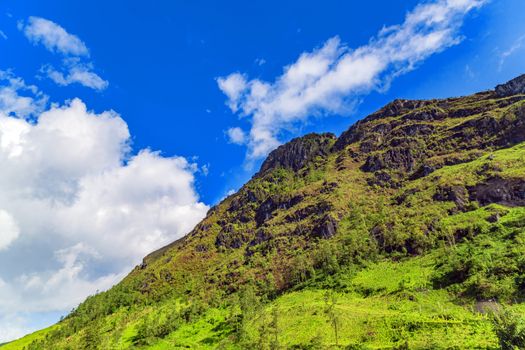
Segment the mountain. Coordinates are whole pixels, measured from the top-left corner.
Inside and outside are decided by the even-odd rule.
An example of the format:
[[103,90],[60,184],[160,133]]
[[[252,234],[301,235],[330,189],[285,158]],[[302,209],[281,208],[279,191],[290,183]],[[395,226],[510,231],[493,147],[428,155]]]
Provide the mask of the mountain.
[[108,291],[90,297],[57,325],[1,347],[5,349],[216,349],[508,349],[525,347],[524,302],[525,276],[525,74],[491,90],[464,97],[428,100],[395,100],[352,126],[338,138],[332,134],[310,134],[293,140],[275,149],[263,163],[259,172],[236,193],[223,200],[185,237],[149,255],[123,281]]

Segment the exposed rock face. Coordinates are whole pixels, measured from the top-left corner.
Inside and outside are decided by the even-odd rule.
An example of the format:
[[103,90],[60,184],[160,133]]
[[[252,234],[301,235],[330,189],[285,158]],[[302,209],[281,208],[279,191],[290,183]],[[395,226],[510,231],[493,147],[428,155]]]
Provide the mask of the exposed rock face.
[[419,178],[428,176],[436,170],[436,167],[431,166],[427,165],[423,165],[415,172],[414,172],[410,178],[412,180],[418,179]]
[[337,233],[337,229],[338,223],[333,217],[329,215],[325,215],[319,222],[317,226],[312,230],[312,235],[315,237],[326,239],[333,237]]
[[469,188],[470,195],[470,199],[478,201],[480,205],[484,206],[493,203],[509,206],[525,206],[525,181],[522,179],[509,179],[497,177],[489,179],[485,182]]
[[241,247],[244,243],[249,242],[253,235],[253,232],[246,231],[242,232],[238,231],[232,224],[226,224],[217,236],[215,243],[216,247],[234,248],[236,249]]
[[447,117],[447,113],[440,108],[434,107],[429,107],[424,109],[415,111],[406,115],[405,114],[405,119],[411,120],[426,121],[430,121],[441,120]]
[[319,201],[319,202],[313,205],[307,206],[298,210],[293,213],[289,214],[284,218],[286,222],[298,222],[307,218],[314,215],[321,215],[326,213],[333,209],[333,206],[328,202],[323,201]]
[[495,90],[498,96],[503,97],[520,94],[525,94],[525,74],[506,82],[507,83],[496,86]]
[[300,194],[291,198],[278,196],[273,196],[269,198],[262,203],[257,210],[255,215],[255,219],[257,226],[261,226],[265,221],[270,220],[272,216],[274,211],[278,209],[282,209],[286,210],[301,202],[303,198]]
[[398,116],[420,108],[424,107],[433,103],[433,100],[415,100],[397,99],[386,105],[378,111],[369,116],[368,120],[372,120],[380,118],[384,118],[394,116]]
[[414,156],[414,151],[409,147],[397,147],[399,148],[394,148],[382,153],[374,155],[368,157],[362,168],[363,171],[370,172],[375,172],[386,168],[391,169],[401,169],[404,171],[413,171],[417,163],[417,157]]
[[464,210],[466,206],[469,202],[469,195],[465,187],[456,185],[454,186],[450,186],[438,189],[438,192],[434,196],[434,200],[443,201],[449,201],[454,202],[459,210]]
[[272,151],[262,165],[260,171],[256,176],[260,176],[272,169],[279,168],[279,167],[289,169],[296,171],[303,167],[317,156],[324,156],[329,153],[333,143],[336,139],[335,135],[331,133],[318,134],[312,133],[299,138],[296,138]]
[[[347,145],[355,142],[363,140],[368,137],[373,133],[375,134],[384,135],[392,130],[396,125],[396,123],[383,123],[376,126],[374,130],[370,130],[367,124],[371,121],[379,119],[402,115],[416,109],[424,107],[432,103],[432,101],[414,100],[407,100],[397,99],[360,121],[356,123],[346,131],[341,134],[334,145],[334,150],[338,151],[342,149]],[[411,119],[423,120],[431,118],[437,117],[438,112],[429,110],[430,111],[420,114],[417,112],[412,113]]]
[[525,180],[521,179],[506,178],[496,177],[492,177],[477,185],[466,188],[462,186],[451,186],[440,188],[434,196],[434,200],[443,201],[450,201],[455,203],[458,209],[464,210],[470,201],[477,201],[481,206],[485,206],[494,203],[512,207],[515,206],[525,206]]

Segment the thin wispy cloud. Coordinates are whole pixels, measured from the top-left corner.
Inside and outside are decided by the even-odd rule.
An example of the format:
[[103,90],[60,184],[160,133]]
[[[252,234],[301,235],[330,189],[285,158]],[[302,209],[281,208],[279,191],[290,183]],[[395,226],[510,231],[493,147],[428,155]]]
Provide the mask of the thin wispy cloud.
[[507,58],[514,54],[517,51],[522,48],[525,41],[525,34],[516,39],[511,46],[500,54],[499,70],[501,70]]
[[66,68],[60,71],[50,65],[45,65],[41,67],[40,72],[44,74],[58,85],[65,86],[75,83],[77,83],[95,90],[103,90],[108,87],[109,83],[93,72],[93,65],[90,63],[85,64],[76,60],[69,59],[64,61],[63,66]]
[[[407,14],[403,23],[382,28],[366,45],[351,49],[336,36],[328,40],[320,47],[300,55],[298,60],[284,68],[283,74],[271,82],[250,78],[246,75],[238,72],[217,79],[218,86],[228,98],[227,104],[233,112],[249,118],[251,126],[243,143],[248,147],[247,160],[251,161],[263,157],[280,144],[282,133],[292,130],[299,124],[306,122],[310,117],[336,113],[347,114],[360,96],[374,90],[385,90],[393,79],[416,68],[420,63],[430,56],[459,43],[462,38],[459,31],[465,17],[468,13],[484,4],[485,0],[440,0],[420,4]],[[239,129],[235,129],[235,135],[240,135]],[[242,139],[229,137],[233,141]]]
[[5,40],[9,39],[8,38],[8,37],[1,29],[0,31],[0,38],[1,38]]
[[36,17],[29,17],[27,21],[18,23],[18,28],[22,31],[29,41],[36,45],[41,44],[51,52],[60,54],[65,57],[62,61],[62,66],[58,69],[48,63],[41,67],[40,72],[59,85],[64,86],[76,83],[95,90],[104,90],[110,84],[94,72],[94,67],[92,63],[85,60],[90,54],[89,50],[84,42],[77,36],[69,33],[61,26],[56,23],[44,18]]
[[84,56],[89,56],[89,51],[84,42],[75,35],[69,33],[61,26],[49,20],[43,18],[30,16],[25,24],[24,22],[18,22],[18,27],[31,42],[35,44],[42,44],[50,51],[60,53],[65,55]]

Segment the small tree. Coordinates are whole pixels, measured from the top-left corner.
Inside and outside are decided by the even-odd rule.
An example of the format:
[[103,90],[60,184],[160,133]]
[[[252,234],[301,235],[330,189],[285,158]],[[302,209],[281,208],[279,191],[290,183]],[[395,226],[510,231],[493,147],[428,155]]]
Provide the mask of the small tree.
[[239,321],[238,336],[241,341],[248,341],[248,329],[249,321],[254,318],[258,308],[259,302],[258,298],[252,285],[247,285],[241,292],[239,298],[239,304],[241,312]]
[[336,309],[337,299],[335,294],[328,291],[325,294],[325,313],[328,317],[328,321],[333,329],[336,342],[336,346],[339,346],[339,334],[340,320]]
[[270,328],[272,337],[270,345],[271,349],[274,350],[280,349],[279,336],[280,329],[279,328],[279,312],[276,306],[272,310],[272,319],[270,324]]
[[493,314],[492,319],[494,328],[502,350],[506,350],[525,349],[525,323],[522,317],[508,310],[502,312]]
[[82,335],[80,343],[80,349],[90,350],[95,349],[99,349],[102,341],[98,327],[98,322],[94,322],[93,324],[84,329],[83,335]]
[[261,324],[258,329],[259,337],[257,341],[257,349],[260,350],[266,350],[270,349],[269,328],[267,324],[263,318]]

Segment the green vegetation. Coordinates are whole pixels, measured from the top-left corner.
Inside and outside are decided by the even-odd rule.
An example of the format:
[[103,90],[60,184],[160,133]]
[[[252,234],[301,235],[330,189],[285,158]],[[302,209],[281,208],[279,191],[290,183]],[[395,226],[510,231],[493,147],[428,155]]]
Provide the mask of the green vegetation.
[[1,347],[7,349],[374,349],[519,349],[525,346],[525,110],[524,95],[501,97],[490,91],[461,98],[425,101],[395,101],[362,121],[337,139],[331,134],[307,135],[277,149],[262,166],[262,170],[238,192],[211,209],[207,217],[186,237],[150,255],[116,287],[89,298],[57,325]]

